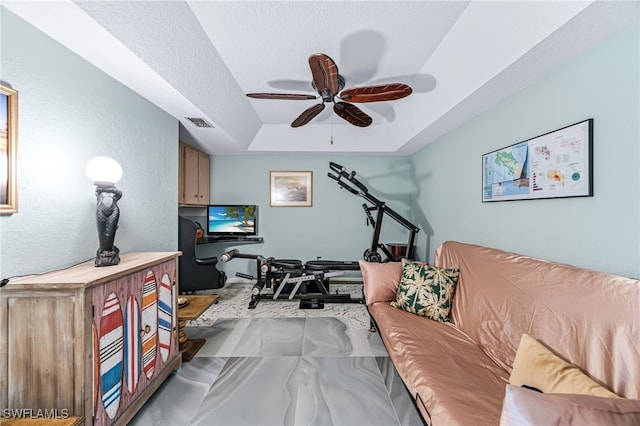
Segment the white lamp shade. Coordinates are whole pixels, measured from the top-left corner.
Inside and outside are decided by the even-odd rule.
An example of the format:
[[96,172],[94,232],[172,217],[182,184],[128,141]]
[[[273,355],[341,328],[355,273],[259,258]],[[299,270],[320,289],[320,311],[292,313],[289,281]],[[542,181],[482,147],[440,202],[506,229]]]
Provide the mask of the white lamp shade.
[[110,157],[99,157],[95,157],[88,162],[85,169],[87,175],[91,181],[96,182],[116,184],[121,179],[123,171],[118,162],[111,158]]

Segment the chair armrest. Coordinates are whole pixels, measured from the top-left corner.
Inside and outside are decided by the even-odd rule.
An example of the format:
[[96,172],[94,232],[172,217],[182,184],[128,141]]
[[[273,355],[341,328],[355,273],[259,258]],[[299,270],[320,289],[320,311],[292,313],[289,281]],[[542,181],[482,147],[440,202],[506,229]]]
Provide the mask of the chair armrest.
[[196,263],[199,265],[216,265],[218,262],[218,258],[216,257],[211,257],[209,258],[202,258],[196,259]]

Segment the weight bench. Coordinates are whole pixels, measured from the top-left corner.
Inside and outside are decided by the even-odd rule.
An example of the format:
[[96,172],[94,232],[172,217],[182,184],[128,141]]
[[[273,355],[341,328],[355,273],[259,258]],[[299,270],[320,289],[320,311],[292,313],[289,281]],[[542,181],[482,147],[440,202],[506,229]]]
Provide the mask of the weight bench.
[[[331,294],[329,287],[329,279],[333,277],[343,275],[345,271],[359,271],[359,263],[355,261],[340,261],[320,260],[308,261],[303,265],[300,260],[267,258],[259,255],[241,254],[239,250],[235,249],[222,255],[221,259],[226,262],[234,258],[248,258],[257,260],[257,278],[246,274],[236,273],[237,276],[249,279],[257,279],[257,283],[253,287],[249,309],[254,309],[261,300],[300,300],[300,309],[322,309],[325,303],[364,303],[364,298],[352,298],[350,294]],[[307,284],[315,284],[317,292],[308,292]],[[265,287],[274,289],[272,293],[261,293]]]

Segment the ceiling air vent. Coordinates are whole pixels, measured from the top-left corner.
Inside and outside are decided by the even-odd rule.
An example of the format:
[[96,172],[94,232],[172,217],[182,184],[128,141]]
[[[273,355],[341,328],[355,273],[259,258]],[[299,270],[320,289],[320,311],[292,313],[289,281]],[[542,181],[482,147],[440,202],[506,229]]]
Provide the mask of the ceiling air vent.
[[192,122],[192,123],[198,127],[205,128],[211,128],[215,127],[204,119],[199,117],[184,117],[187,119]]

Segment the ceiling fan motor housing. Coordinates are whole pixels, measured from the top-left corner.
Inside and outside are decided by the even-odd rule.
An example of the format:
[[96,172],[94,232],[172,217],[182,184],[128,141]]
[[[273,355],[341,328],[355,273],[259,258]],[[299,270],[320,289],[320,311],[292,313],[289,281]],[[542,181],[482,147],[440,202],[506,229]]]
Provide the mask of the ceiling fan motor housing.
[[[325,103],[329,102],[333,102],[334,98],[334,93],[333,95],[327,87],[323,92],[318,91],[318,90],[314,81],[312,80],[311,84],[314,90],[319,93],[319,94]],[[338,75],[338,92],[340,92],[344,88],[346,83],[345,79],[342,75]]]

